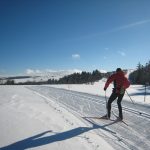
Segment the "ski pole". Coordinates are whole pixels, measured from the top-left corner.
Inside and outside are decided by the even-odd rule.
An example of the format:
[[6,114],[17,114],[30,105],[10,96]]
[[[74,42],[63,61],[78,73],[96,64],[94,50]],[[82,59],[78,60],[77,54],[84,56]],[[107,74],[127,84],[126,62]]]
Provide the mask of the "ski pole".
[[[135,105],[135,103],[132,99],[128,92],[127,93],[127,89],[126,92],[130,99],[133,104]],[[140,115],[143,113],[139,112]]]
[[130,99],[133,104],[135,104],[131,97],[127,91],[126,89],[126,92]]
[[105,96],[106,106],[106,111],[107,117],[108,119],[108,114],[107,105],[107,101],[106,90],[105,92]]
[[146,82],[145,84],[145,88],[144,99],[144,103],[146,99]]

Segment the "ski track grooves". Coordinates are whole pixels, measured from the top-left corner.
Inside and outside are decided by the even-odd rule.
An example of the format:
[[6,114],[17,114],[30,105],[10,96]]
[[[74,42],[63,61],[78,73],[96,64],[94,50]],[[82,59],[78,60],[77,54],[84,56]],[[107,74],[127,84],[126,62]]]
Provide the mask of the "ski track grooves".
[[[127,122],[128,126],[120,122],[121,123],[111,123],[108,121],[104,121],[92,119],[84,119],[88,116],[100,116],[104,113],[106,112],[104,104],[105,105],[106,105],[105,98],[83,93],[75,92],[67,90],[54,88],[46,86],[28,86],[27,88],[36,92],[43,95],[48,101],[48,97],[52,98],[55,101],[65,106],[65,108],[75,115],[84,122],[87,121],[93,124],[93,125],[97,125],[103,130],[98,130],[98,128],[95,132],[99,135],[102,136],[102,134],[109,139],[108,141],[115,149],[120,150],[126,149],[135,150],[145,150],[149,149],[150,145],[150,135],[149,137],[150,131],[149,123],[150,119],[150,115],[147,113],[149,108],[145,108],[143,112],[143,105],[142,107],[142,111],[134,108],[131,108],[135,106],[136,105],[131,104],[127,106],[123,106],[123,111],[127,113],[125,113],[127,119],[124,121],[128,120]],[[111,136],[112,136],[117,140],[115,141],[106,134],[106,129],[112,131]],[[116,110],[118,109],[117,105],[112,104],[112,108]],[[80,117],[78,116],[82,117],[84,118],[79,118]],[[143,124],[144,126],[144,131],[143,128]],[[118,146],[115,145],[117,144]]]

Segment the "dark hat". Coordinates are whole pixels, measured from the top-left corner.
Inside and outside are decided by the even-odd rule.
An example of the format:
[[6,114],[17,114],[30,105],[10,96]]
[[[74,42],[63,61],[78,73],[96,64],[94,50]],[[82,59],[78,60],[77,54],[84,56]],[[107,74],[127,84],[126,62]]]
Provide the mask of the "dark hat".
[[121,68],[117,68],[116,71],[117,72],[122,71],[122,69]]

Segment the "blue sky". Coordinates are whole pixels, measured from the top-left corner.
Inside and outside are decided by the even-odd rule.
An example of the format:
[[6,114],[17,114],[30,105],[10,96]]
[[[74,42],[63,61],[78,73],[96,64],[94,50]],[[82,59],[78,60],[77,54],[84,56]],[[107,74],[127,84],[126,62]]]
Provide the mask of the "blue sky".
[[135,68],[139,62],[144,65],[149,61],[150,55],[150,1],[148,0],[1,0],[0,3],[0,74],[18,74],[25,73],[27,69],[40,70],[50,69],[53,70],[59,70],[78,69],[86,71],[91,71],[95,69],[103,69],[109,71],[115,70],[118,66],[125,69],[131,68]]

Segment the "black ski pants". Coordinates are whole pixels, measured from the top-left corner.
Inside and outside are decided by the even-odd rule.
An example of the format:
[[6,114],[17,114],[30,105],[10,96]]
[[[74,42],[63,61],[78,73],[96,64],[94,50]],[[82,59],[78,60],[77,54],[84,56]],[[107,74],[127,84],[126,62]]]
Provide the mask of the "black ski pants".
[[122,120],[123,118],[122,109],[121,102],[123,98],[124,94],[118,94],[114,92],[113,92],[110,97],[107,104],[108,117],[110,118],[111,112],[111,104],[117,97],[117,103],[119,111],[119,116]]

